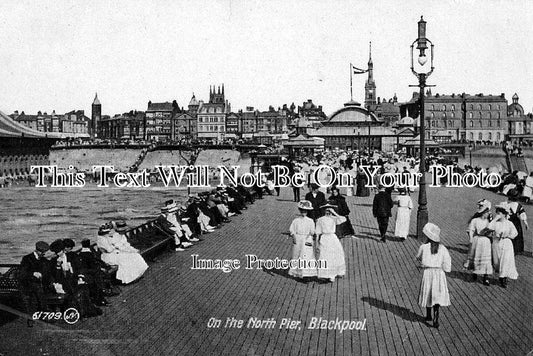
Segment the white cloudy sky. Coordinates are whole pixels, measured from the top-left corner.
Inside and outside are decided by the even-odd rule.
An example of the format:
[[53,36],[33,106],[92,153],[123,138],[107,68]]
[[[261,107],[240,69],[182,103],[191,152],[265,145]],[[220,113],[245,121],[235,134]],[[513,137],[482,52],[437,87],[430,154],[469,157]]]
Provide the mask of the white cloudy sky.
[[[181,105],[187,105],[193,91],[199,99],[208,99],[209,85],[225,83],[226,95],[235,110],[249,105],[261,109],[293,102],[300,104],[308,98],[323,106],[328,115],[349,99],[349,62],[365,67],[368,59],[368,42],[372,41],[377,96],[391,98],[396,92],[401,102],[410,99],[416,79],[410,72],[410,45],[417,36],[417,22],[422,14],[427,22],[427,35],[435,44],[435,71],[428,82],[437,86],[432,93],[505,93],[508,100],[516,91],[527,112],[533,111],[533,0],[445,1],[308,1],[238,1],[234,0],[196,1],[147,0],[139,1],[33,1],[5,0],[0,3],[0,110],[9,113],[19,109],[31,114],[39,110],[63,112],[73,109],[85,109],[88,113],[96,90],[103,105],[103,114],[114,114],[134,109],[145,110],[147,101],[177,101]],[[354,95],[356,100],[363,101],[365,76],[354,77]]]

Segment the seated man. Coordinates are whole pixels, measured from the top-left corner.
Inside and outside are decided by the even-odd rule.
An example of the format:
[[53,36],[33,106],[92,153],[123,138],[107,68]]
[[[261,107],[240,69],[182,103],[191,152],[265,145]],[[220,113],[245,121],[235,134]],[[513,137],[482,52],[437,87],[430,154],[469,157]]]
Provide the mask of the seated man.
[[67,296],[67,306],[76,308],[82,317],[88,317],[101,315],[102,311],[94,305],[90,298],[84,275],[79,273],[79,261],[78,256],[70,255],[73,259],[73,263],[69,262],[65,250],[74,242],[65,244],[64,240],[55,240],[50,246],[50,250],[56,253],[56,257],[51,261],[55,263],[54,286],[57,293],[65,293]]
[[22,303],[26,313],[28,314],[28,319],[27,323],[29,327],[32,327],[34,323],[32,316],[36,311],[46,311],[47,307],[44,302],[43,276],[48,270],[48,262],[44,257],[45,253],[49,250],[49,246],[46,242],[38,241],[35,246],[35,251],[23,257],[20,266],[18,277],[21,294]]
[[189,241],[200,241],[197,239],[192,237],[192,232],[187,225],[179,223],[176,213],[178,210],[176,203],[172,200],[165,201],[165,206],[161,210],[161,216],[162,220],[166,222],[167,227],[174,236],[175,246],[175,251],[183,251],[187,247],[192,246],[192,243]]
[[82,248],[78,254],[79,262],[79,275],[83,277],[88,287],[90,296],[93,303],[99,306],[106,306],[109,304],[105,298],[105,290],[111,288],[106,288],[105,275],[104,271],[102,269],[102,263],[91,248],[89,239],[82,240]]

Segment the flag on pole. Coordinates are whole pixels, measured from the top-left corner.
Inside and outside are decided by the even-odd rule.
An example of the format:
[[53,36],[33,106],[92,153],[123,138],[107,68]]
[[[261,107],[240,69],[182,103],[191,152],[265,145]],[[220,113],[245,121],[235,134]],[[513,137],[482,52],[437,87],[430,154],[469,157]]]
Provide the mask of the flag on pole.
[[368,72],[368,70],[361,69],[356,67],[352,65],[353,74],[362,74]]

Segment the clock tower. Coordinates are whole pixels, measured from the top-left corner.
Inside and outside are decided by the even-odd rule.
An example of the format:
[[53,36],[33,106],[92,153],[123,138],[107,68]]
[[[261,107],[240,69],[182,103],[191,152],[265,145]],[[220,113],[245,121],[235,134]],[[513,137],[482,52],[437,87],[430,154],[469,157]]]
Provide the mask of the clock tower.
[[371,57],[371,41],[370,44],[369,54],[368,69],[368,76],[367,80],[365,84],[365,100],[364,104],[366,109],[369,111],[371,106],[376,104],[376,86],[373,77],[373,63]]

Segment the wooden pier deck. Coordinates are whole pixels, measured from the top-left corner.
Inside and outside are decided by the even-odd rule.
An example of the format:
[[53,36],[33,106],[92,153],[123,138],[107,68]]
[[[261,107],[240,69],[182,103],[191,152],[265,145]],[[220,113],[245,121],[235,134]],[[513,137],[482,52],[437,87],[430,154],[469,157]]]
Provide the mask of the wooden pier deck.
[[[436,329],[424,323],[423,310],[416,304],[421,273],[414,264],[414,257],[421,242],[411,236],[404,242],[393,239],[384,244],[379,242],[377,225],[371,214],[372,197],[347,199],[358,239],[341,239],[346,255],[347,275],[333,284],[301,283],[288,277],[284,270],[247,270],[242,267],[229,273],[216,270],[191,270],[193,253],[201,258],[238,259],[244,266],[246,254],[254,254],[261,258],[289,258],[291,243],[285,234],[296,211],[289,189],[284,189],[280,197],[266,196],[216,232],[207,235],[204,241],[184,252],[163,254],[152,264],[143,279],[132,285],[124,287],[121,295],[110,299],[112,305],[104,309],[104,316],[84,320],[74,325],[37,323],[33,328],[28,328],[23,318],[0,321],[0,355],[63,355],[68,354],[119,355],[423,355],[525,355],[533,351],[533,257],[517,256],[518,280],[510,281],[508,289],[500,288],[492,278],[490,287],[471,281],[469,273],[461,271],[467,248],[466,225],[478,199],[487,198],[496,204],[504,198],[479,189],[430,188],[428,192],[430,220],[441,227],[443,243],[449,248],[452,258],[452,272],[447,274],[452,306],[442,309],[440,329]],[[365,330],[309,330],[309,325],[312,317],[365,321]],[[277,322],[273,328],[247,328],[250,318],[267,319],[272,318]],[[283,318],[301,321],[301,328],[291,330],[279,327]],[[227,318],[243,320],[243,327],[225,327]],[[411,234],[415,232],[416,211],[416,192],[413,196],[415,208],[411,218]],[[207,327],[211,317],[222,321],[220,327]],[[394,228],[394,217],[389,226],[390,236]],[[533,208],[527,207],[528,214],[533,218]]]

